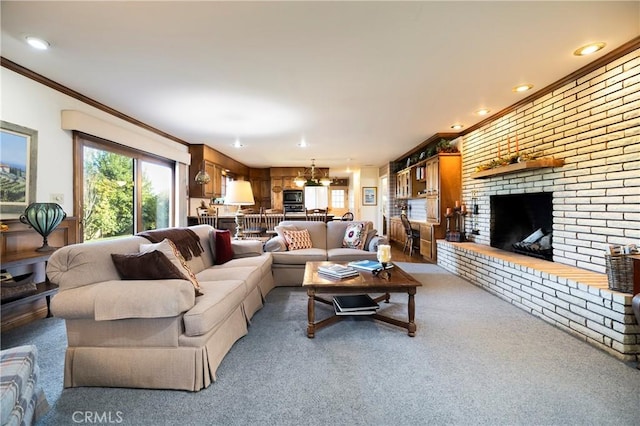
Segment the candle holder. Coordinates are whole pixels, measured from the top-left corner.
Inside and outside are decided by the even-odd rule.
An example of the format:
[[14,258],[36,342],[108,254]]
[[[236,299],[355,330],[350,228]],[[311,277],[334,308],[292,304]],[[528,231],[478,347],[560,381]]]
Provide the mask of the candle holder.
[[[446,220],[446,225],[445,240],[453,242],[462,242],[466,241],[465,232],[465,217],[468,213],[465,206],[461,206],[457,205],[451,212],[451,208],[447,208],[447,214],[445,214]],[[450,221],[453,216],[455,229],[451,231]]]
[[392,276],[388,269],[390,263],[391,257],[391,245],[381,244],[378,246],[377,257],[378,261],[380,262],[382,267],[377,269],[373,271],[373,275],[380,278],[388,280]]

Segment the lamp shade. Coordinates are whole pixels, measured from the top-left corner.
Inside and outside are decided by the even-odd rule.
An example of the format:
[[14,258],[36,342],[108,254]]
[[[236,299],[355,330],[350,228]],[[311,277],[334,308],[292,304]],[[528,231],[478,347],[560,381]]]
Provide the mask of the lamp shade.
[[232,181],[227,184],[225,199],[225,204],[230,205],[251,205],[255,204],[255,203],[250,181]]

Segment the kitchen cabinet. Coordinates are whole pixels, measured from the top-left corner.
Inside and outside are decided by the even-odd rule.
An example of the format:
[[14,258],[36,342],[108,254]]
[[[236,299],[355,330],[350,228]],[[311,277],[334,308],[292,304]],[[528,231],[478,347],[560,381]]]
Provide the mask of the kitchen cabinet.
[[412,188],[411,187],[411,170],[412,169],[408,168],[397,173],[396,186],[396,198],[401,199],[405,199],[410,198]]
[[425,205],[427,222],[433,225],[431,232],[430,239],[421,239],[421,245],[427,245],[429,240],[431,243],[431,251],[425,250],[424,259],[436,261],[436,240],[445,238],[446,228],[446,222],[445,213],[447,207],[453,208],[456,201],[461,200],[461,158],[460,153],[442,153],[430,158],[426,162],[426,190]]
[[390,222],[389,239],[404,245],[406,238],[406,234],[403,226],[401,221],[399,217],[390,217]]
[[[193,198],[216,198],[222,196],[223,180],[229,174],[238,178],[248,176],[249,168],[219,152],[205,145],[190,145],[189,150],[191,157],[191,164],[189,168],[189,196]],[[195,183],[195,175],[204,168],[212,180],[208,183],[203,185]]]
[[435,243],[433,236],[434,223],[427,223],[425,224],[420,224],[420,254],[427,260],[435,260],[435,253],[436,248]]

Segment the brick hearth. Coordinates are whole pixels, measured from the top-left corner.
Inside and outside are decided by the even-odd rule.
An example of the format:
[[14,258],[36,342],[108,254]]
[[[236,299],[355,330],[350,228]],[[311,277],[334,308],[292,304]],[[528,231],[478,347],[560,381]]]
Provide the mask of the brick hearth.
[[526,311],[611,354],[624,361],[640,361],[640,327],[636,322],[631,305],[632,295],[609,290],[606,275],[571,266],[533,258],[474,243],[456,243],[439,240],[437,244],[438,254],[438,265]]

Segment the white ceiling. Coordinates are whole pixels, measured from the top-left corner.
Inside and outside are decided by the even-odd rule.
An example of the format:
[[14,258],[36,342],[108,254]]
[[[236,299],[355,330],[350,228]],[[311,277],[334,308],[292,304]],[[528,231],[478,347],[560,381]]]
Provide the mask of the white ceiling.
[[[512,93],[512,86],[531,82],[536,90],[549,85],[640,34],[640,2],[581,1],[559,2],[212,2],[145,2],[1,2],[2,56],[138,120],[191,143],[204,143],[252,167],[309,166],[313,157],[318,167],[331,167],[332,174],[340,175],[346,167],[379,166],[405,153],[437,132],[452,132],[450,126],[457,121],[469,127],[483,119],[473,112],[484,106],[496,113],[528,95]],[[588,57],[573,57],[572,52],[583,44],[606,41],[606,49]],[[40,35],[52,44],[48,51],[34,51],[24,41],[26,35]],[[245,146],[239,150],[231,146],[236,138]],[[296,145],[304,138],[309,146],[303,149]]]

